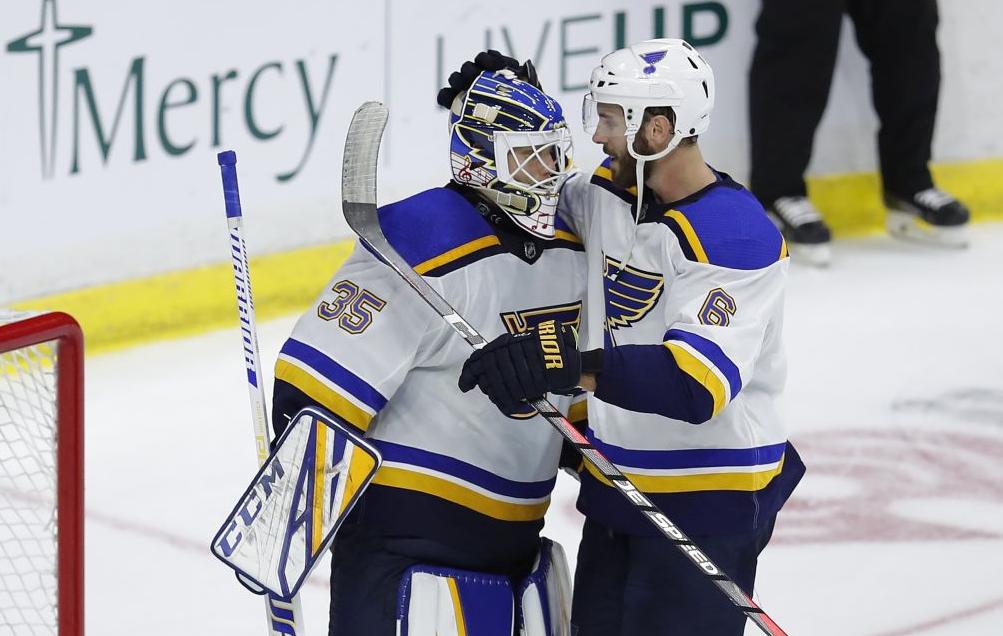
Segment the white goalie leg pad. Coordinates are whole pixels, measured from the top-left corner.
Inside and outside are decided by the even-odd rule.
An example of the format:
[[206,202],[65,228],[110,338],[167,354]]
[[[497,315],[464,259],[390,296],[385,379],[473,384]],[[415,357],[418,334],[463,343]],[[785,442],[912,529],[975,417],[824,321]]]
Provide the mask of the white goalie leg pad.
[[294,416],[270,455],[213,539],[211,547],[213,553],[236,572],[241,583],[256,593],[266,590],[282,598],[293,597],[332,542],[336,531],[374,476],[382,460],[376,449],[329,413],[319,408],[307,407]]
[[519,618],[520,636],[568,636],[570,632],[570,625],[572,594],[571,577],[565,553],[560,543],[542,537],[540,551],[532,572],[518,587],[517,596],[520,606]]
[[397,614],[397,636],[512,636],[515,622],[514,595],[508,577],[435,566],[417,565],[408,569],[401,580]]

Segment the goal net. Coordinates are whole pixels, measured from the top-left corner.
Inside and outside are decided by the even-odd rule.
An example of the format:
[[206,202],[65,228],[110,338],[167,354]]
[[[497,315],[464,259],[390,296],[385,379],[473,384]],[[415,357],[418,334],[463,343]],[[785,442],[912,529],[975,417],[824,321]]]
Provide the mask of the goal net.
[[78,324],[64,313],[33,314],[0,309],[0,635],[31,636],[35,635],[80,636],[83,632],[83,590],[82,337]]

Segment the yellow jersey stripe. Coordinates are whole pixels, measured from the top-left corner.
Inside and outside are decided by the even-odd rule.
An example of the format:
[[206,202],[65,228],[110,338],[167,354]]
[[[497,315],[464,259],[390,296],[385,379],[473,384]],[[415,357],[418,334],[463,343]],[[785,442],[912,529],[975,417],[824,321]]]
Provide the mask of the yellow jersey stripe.
[[554,238],[578,244],[582,244],[582,240],[577,236],[570,232],[562,230],[556,230]]
[[351,402],[339,393],[317,379],[307,371],[291,363],[281,359],[276,363],[275,378],[287,382],[302,391],[316,402],[362,431],[366,431],[373,417]]
[[583,399],[572,404],[569,409],[568,416],[568,420],[574,423],[576,423],[587,419],[587,399]]
[[452,602],[457,636],[466,636],[467,632],[461,603],[455,578],[450,577],[446,580]]
[[781,248],[780,252],[779,261],[789,257],[788,247],[785,240],[781,235]]
[[493,235],[489,235],[469,242],[452,249],[440,255],[420,263],[414,267],[415,271],[420,274],[424,274],[434,269],[454,261],[482,249],[496,245],[500,245],[499,239]]
[[[599,177],[611,183],[613,182],[611,170],[607,167],[601,165],[594,171],[594,175]],[[630,186],[626,191],[636,197],[637,195],[637,186]]]
[[[782,472],[784,458],[782,457],[776,467],[756,472],[731,473],[727,472],[716,473],[660,476],[625,472],[630,481],[642,492],[652,494],[665,494],[717,490],[740,491],[752,492],[761,490],[767,486],[775,476]],[[586,469],[598,480],[605,485],[612,487],[611,483],[593,466],[589,462],[585,462]]]
[[718,376],[702,361],[696,357],[692,353],[675,342],[665,342],[664,345],[673,356],[679,368],[699,383],[711,394],[713,401],[713,411],[712,416],[716,416],[724,407],[727,402],[727,393],[725,385]]
[[316,432],[314,463],[314,487],[312,513],[313,520],[311,554],[316,555],[320,549],[323,541],[325,498],[325,490],[327,482],[325,475],[325,466],[327,459],[327,438],[328,426],[320,421],[315,422]]
[[426,493],[465,507],[490,517],[505,521],[533,521],[542,519],[549,505],[549,499],[541,503],[529,504],[520,504],[498,501],[452,482],[438,477],[410,470],[383,465],[377,473],[372,483],[386,486]]
[[669,210],[664,216],[674,219],[678,224],[682,230],[698,262],[705,263],[710,263],[707,255],[695,231],[690,223],[683,213],[677,210]]

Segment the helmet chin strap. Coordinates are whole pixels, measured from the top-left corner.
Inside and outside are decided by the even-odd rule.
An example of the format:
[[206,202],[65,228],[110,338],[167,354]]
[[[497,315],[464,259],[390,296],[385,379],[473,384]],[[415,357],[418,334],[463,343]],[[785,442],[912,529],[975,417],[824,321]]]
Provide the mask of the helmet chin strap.
[[629,154],[636,160],[636,182],[637,198],[634,216],[634,228],[626,255],[619,263],[617,273],[611,278],[615,280],[619,277],[630,258],[636,242],[637,230],[642,213],[644,186],[644,167],[646,162],[660,159],[666,156],[674,150],[683,138],[679,131],[676,131],[665,148],[658,152],[650,155],[644,155],[636,152],[634,146],[636,133],[627,136],[627,146]]

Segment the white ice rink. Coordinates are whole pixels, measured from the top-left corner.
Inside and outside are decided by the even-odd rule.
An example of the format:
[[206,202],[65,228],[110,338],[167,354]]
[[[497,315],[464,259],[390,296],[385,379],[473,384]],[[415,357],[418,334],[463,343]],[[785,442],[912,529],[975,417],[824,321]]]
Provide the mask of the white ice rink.
[[[787,304],[786,334],[790,376],[783,404],[791,433],[809,472],[780,517],[773,541],[761,557],[756,599],[793,636],[1001,635],[1003,625],[1003,224],[975,227],[973,247],[964,253],[933,250],[878,238],[836,243],[833,267],[824,271],[793,266]],[[234,329],[87,359],[86,617],[89,636],[250,635],[265,633],[262,601],[244,590],[207,549],[211,537],[254,472],[255,460],[238,332]],[[580,518],[572,505],[576,483],[562,475],[545,531],[575,556]],[[326,563],[314,574],[303,595],[310,635],[326,634]],[[268,368],[295,319],[291,317],[260,326],[262,351]]]

